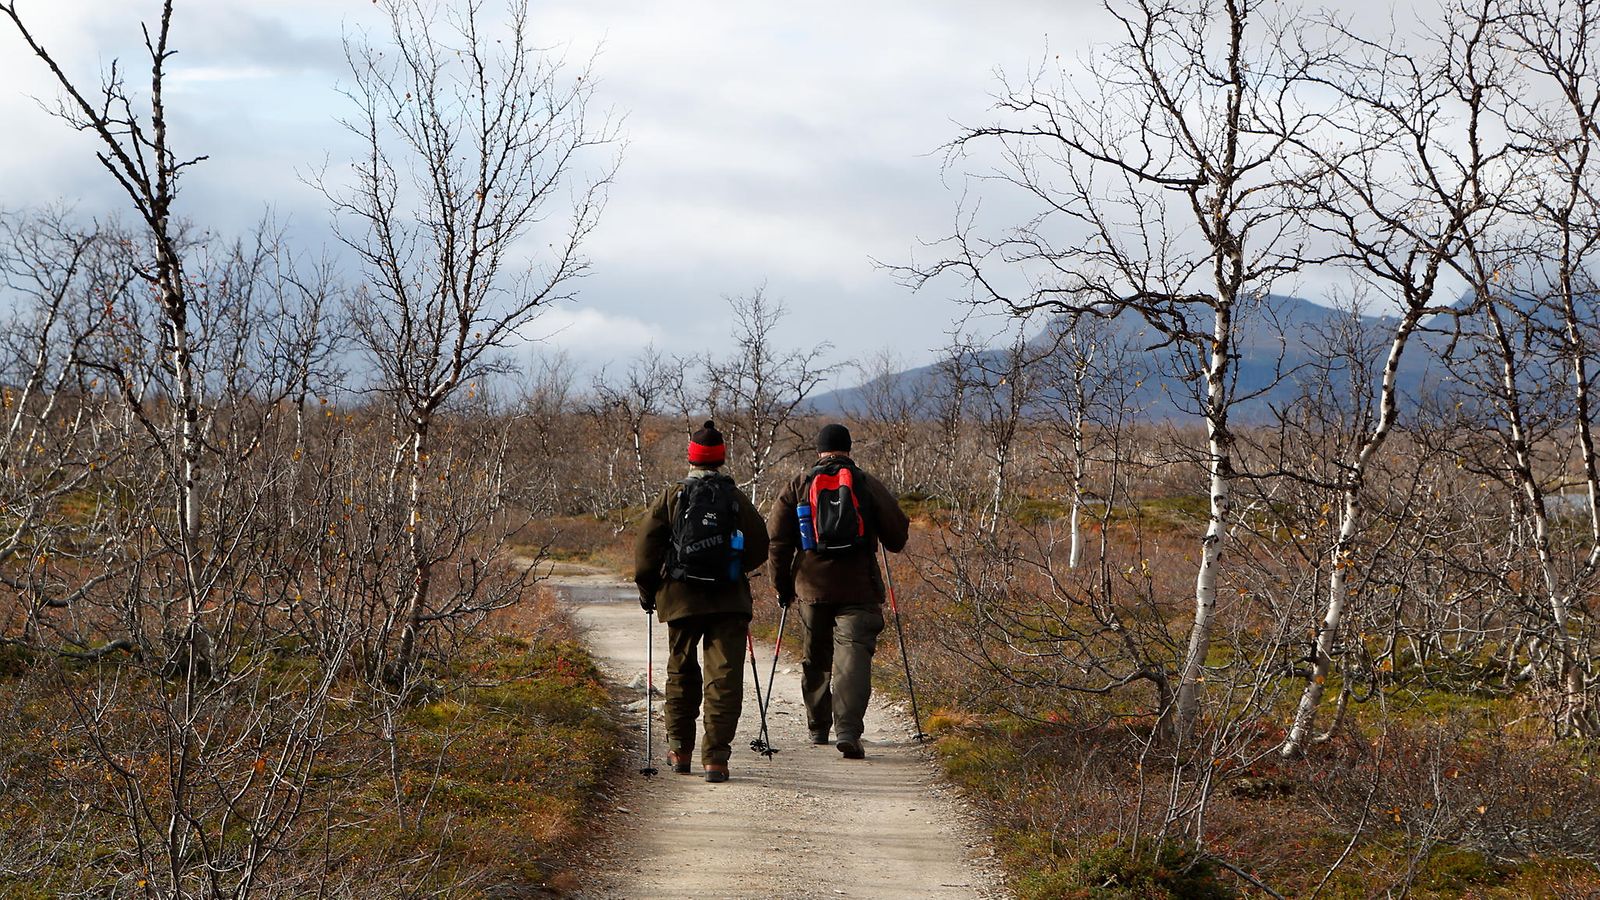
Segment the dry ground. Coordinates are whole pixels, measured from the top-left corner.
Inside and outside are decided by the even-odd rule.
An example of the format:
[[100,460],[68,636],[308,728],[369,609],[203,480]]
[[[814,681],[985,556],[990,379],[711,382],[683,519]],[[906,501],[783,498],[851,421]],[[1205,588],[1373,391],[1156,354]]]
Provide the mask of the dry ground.
[[[876,701],[866,720],[866,761],[847,761],[831,746],[813,746],[807,740],[796,664],[780,661],[769,724],[772,743],[781,751],[769,759],[748,749],[760,726],[748,670],[745,707],[728,784],[709,785],[699,775],[675,776],[665,769],[659,700],[655,706],[655,756],[662,773],[650,779],[633,772],[640,766],[646,622],[632,586],[603,575],[566,575],[554,580],[570,601],[592,651],[619,687],[638,721],[634,753],[604,829],[610,837],[596,846],[581,897],[676,898],[996,898],[1005,896],[987,842],[969,810],[939,778],[928,752],[911,740],[908,722],[899,712]],[[664,684],[666,627],[655,625],[656,684]],[[763,685],[772,659],[772,647],[756,644]],[[795,641],[799,622],[791,622],[789,638]]]

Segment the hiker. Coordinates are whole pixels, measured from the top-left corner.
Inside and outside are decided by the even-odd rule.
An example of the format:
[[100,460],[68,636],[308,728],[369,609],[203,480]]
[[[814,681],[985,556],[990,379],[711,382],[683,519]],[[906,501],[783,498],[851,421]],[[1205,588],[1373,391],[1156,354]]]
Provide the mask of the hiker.
[[769,547],[763,520],[749,499],[721,469],[727,455],[723,437],[710,420],[690,437],[688,448],[689,475],[667,487],[651,506],[635,544],[635,578],[642,608],[668,625],[669,652],[664,710],[668,742],[668,764],[675,773],[689,775],[703,696],[704,702],[702,757],[705,781],[715,783],[727,781],[731,747],[742,708],[745,649],[753,602],[746,574],[765,563]]
[[843,424],[827,424],[819,432],[815,443],[818,457],[814,467],[793,479],[779,495],[769,513],[771,575],[780,606],[787,607],[799,598],[804,642],[802,685],[808,727],[814,744],[827,745],[831,729],[836,738],[836,746],[846,759],[863,759],[863,719],[871,694],[871,662],[884,621],[885,586],[877,564],[879,544],[898,554],[908,541],[909,520],[883,482],[856,466],[850,456],[851,434]]

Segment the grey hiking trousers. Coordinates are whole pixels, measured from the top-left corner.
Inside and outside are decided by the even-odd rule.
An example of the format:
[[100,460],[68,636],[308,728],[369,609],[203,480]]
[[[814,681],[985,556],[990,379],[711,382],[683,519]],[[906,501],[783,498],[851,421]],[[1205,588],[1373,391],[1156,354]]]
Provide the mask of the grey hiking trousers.
[[871,665],[878,637],[885,625],[881,604],[873,603],[846,606],[806,603],[800,603],[804,648],[802,667],[802,685],[808,728],[813,733],[832,731],[837,739],[859,740],[862,736],[864,715],[871,695]]

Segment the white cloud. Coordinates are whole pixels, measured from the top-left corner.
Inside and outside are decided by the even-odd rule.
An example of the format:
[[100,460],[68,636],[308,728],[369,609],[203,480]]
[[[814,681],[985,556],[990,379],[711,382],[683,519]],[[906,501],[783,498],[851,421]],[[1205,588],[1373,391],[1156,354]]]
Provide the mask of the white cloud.
[[[725,295],[744,293],[763,283],[793,311],[780,337],[791,346],[833,341],[839,360],[891,346],[912,364],[928,361],[961,308],[935,291],[959,292],[950,284],[913,297],[869,259],[906,262],[922,240],[948,234],[958,197],[944,186],[936,150],[965,123],[987,120],[995,69],[1022,70],[1049,50],[1068,62],[1108,33],[1108,19],[1093,0],[1000,0],[982,5],[952,0],[819,0],[807,4],[729,3],[719,0],[538,0],[533,5],[535,42],[582,64],[598,46],[596,105],[624,113],[629,140],[602,222],[584,251],[596,264],[575,305],[554,308],[523,333],[594,363],[627,356],[652,343],[674,353],[716,352],[727,331]],[[337,179],[355,150],[336,120],[350,113],[341,37],[374,26],[379,7],[365,0],[204,0],[178,6],[174,27],[174,94],[169,109],[180,154],[210,156],[186,174],[179,212],[207,228],[247,228],[269,203],[308,242],[323,240],[326,203],[298,180],[326,162]],[[53,101],[57,90],[14,33],[0,27],[0,115],[14,140],[0,143],[0,197],[7,206],[74,200],[87,215],[122,208],[126,201],[94,160],[92,141],[39,110],[31,97]],[[110,59],[122,57],[125,73],[140,70],[139,20],[159,10],[156,0],[18,0],[22,10],[80,83],[94,85]],[[1009,221],[1004,197],[985,198],[985,213]]]
[[168,76],[169,83],[181,85],[225,81],[249,80],[271,78],[281,74],[278,70],[260,65],[218,65],[211,66],[177,67]]
[[521,330],[522,337],[532,343],[544,344],[567,351],[574,357],[592,362],[602,362],[611,357],[626,357],[654,343],[660,343],[663,336],[659,328],[631,316],[609,314],[590,307],[563,305],[549,308]]

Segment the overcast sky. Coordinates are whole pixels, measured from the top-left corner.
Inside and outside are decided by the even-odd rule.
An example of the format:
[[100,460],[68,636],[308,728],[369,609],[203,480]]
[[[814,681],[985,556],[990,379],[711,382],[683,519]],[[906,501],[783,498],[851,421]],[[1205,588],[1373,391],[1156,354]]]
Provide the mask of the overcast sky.
[[[1070,61],[1108,30],[1098,2],[903,0],[804,3],[616,0],[534,0],[537,41],[580,58],[597,49],[598,101],[625,116],[626,150],[609,205],[588,250],[595,267],[576,304],[549,312],[540,328],[590,366],[629,356],[649,342],[677,354],[715,348],[727,329],[725,295],[748,292],[760,283],[790,308],[787,343],[831,340],[841,361],[890,347],[912,364],[930,361],[961,309],[949,300],[957,284],[913,295],[870,260],[907,261],[919,240],[947,235],[963,185],[942,175],[938,147],[964,123],[985,119],[997,66],[1017,72],[1049,53]],[[301,181],[330,161],[334,171],[352,155],[335,117],[350,110],[337,88],[347,79],[340,35],[377,24],[371,0],[179,0],[169,103],[180,150],[211,157],[188,176],[179,211],[204,227],[243,229],[270,207],[309,245],[327,242],[324,202]],[[0,204],[10,208],[66,200],[95,215],[116,207],[117,196],[87,142],[38,108],[56,94],[9,27],[0,30],[0,105]],[[21,11],[79,80],[91,82],[114,56],[139,66],[138,21],[159,8],[155,0],[17,0]]]

